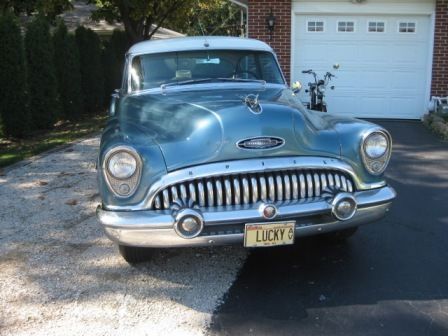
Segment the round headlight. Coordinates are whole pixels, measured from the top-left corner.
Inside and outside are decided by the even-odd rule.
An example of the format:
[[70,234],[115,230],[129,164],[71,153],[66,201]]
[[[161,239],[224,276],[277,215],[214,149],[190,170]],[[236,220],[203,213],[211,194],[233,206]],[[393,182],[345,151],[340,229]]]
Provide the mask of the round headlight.
[[319,85],[318,90],[320,93],[325,93],[326,92],[326,88],[322,86],[320,86]]
[[377,159],[383,156],[387,152],[389,144],[385,134],[381,133],[373,133],[367,137],[364,142],[364,150],[367,156],[372,159]]
[[124,151],[120,151],[115,153],[109,158],[107,166],[108,171],[110,175],[117,179],[127,179],[134,175],[137,169],[137,161],[135,157],[131,154]]

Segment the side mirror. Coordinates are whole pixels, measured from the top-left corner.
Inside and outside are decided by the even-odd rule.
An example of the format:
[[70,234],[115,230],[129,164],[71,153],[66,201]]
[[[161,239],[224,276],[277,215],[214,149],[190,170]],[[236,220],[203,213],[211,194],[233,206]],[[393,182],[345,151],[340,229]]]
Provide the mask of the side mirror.
[[120,90],[119,89],[115,89],[113,93],[111,94],[111,98],[109,110],[109,116],[114,116],[116,112],[116,106],[117,102],[119,99],[119,94]]
[[338,70],[340,68],[340,64],[336,63],[333,65],[333,68],[334,70]]
[[302,85],[300,81],[295,81],[292,85],[291,90],[292,88],[293,93],[296,94],[300,92],[302,88]]

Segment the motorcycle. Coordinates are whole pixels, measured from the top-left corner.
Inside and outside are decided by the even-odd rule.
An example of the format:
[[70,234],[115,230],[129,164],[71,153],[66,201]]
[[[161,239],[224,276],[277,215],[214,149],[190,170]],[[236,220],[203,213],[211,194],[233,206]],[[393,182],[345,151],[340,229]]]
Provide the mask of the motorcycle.
[[[310,94],[310,101],[305,104],[308,109],[323,112],[327,112],[327,105],[324,99],[326,92],[328,86],[332,79],[336,77],[335,75],[330,72],[328,72],[324,75],[323,79],[319,79],[316,73],[311,69],[302,71],[303,74],[308,74],[314,76],[314,82],[309,82],[308,85],[309,88],[304,91]],[[339,69],[339,64],[336,64],[332,67],[336,70]],[[330,89],[334,90],[336,86],[331,86]]]

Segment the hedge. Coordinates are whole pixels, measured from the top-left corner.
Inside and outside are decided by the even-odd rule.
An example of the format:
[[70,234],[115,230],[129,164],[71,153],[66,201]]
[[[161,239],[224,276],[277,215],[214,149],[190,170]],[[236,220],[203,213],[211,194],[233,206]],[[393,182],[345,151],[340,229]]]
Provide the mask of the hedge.
[[30,115],[28,109],[28,100],[26,76],[24,46],[19,26],[15,19],[12,15],[0,16],[0,113],[3,124],[3,131],[7,136],[18,137],[23,137],[29,129],[30,123]]
[[61,103],[63,117],[70,120],[75,120],[80,118],[83,108],[79,54],[75,38],[73,35],[68,34],[66,25],[61,20],[53,36],[53,40],[55,53],[55,66],[58,86],[58,90]]
[[75,35],[80,55],[81,83],[82,91],[84,99],[84,104],[85,110],[88,114],[92,114],[103,108],[104,98],[104,82],[101,58],[100,38],[92,30],[80,27],[76,29]]
[[48,129],[53,127],[59,113],[58,91],[55,71],[53,42],[49,30],[49,24],[45,18],[38,16],[28,24],[25,37],[26,58],[28,67],[28,84],[30,96],[30,108],[31,116],[34,126],[38,129]]

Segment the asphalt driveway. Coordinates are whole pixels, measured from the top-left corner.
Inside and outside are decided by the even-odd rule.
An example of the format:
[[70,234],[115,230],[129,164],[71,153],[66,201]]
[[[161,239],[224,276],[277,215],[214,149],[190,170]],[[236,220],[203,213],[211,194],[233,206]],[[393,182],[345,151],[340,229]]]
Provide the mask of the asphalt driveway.
[[376,121],[391,132],[394,139],[394,154],[386,177],[399,194],[388,217],[378,223],[364,227],[346,243],[329,245],[316,238],[302,239],[294,247],[251,251],[237,279],[226,296],[225,302],[215,313],[209,334],[228,335],[252,334],[257,335],[400,335],[448,335],[448,143],[439,141],[418,122],[394,121]]

